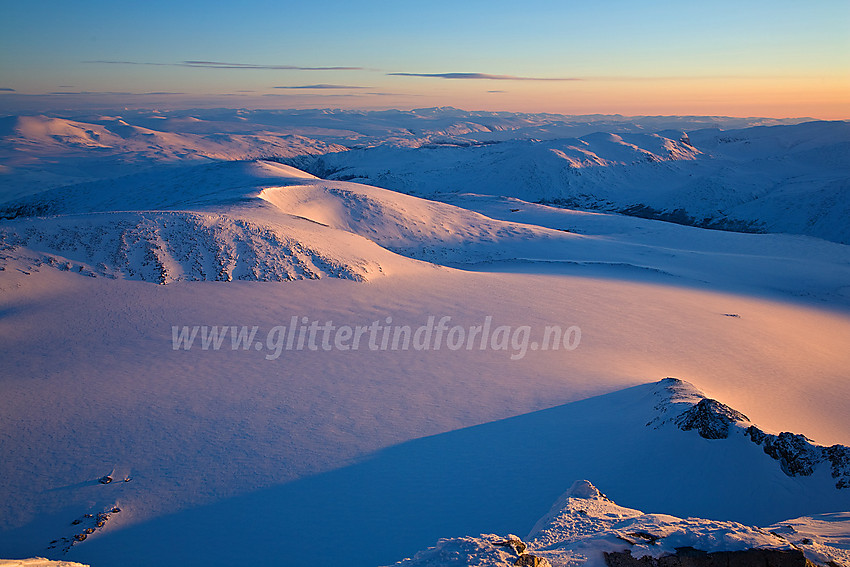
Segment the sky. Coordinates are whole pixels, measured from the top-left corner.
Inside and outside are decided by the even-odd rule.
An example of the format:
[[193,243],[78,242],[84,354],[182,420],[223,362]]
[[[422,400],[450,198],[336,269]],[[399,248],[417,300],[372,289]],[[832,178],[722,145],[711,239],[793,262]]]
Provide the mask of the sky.
[[221,106],[252,108],[416,108],[450,106],[466,109],[577,114],[765,116],[849,119],[850,111],[850,0],[751,0],[686,2],[601,0],[595,1],[404,0],[320,1],[100,1],[0,0],[0,114],[41,107],[140,107],[144,108]]

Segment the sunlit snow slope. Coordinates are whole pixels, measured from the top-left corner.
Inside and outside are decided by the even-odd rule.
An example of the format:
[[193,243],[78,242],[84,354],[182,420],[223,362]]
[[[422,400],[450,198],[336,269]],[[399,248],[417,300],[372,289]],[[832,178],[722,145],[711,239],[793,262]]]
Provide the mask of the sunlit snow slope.
[[[391,564],[446,537],[494,532],[526,534],[574,480],[589,478],[623,507],[761,526],[792,519],[850,510],[850,488],[840,488],[824,448],[850,445],[850,352],[850,251],[846,245],[804,235],[722,232],[606,213],[571,210],[492,193],[470,173],[452,194],[436,201],[346,180],[324,180],[274,160],[159,162],[133,149],[130,172],[60,186],[25,189],[0,204],[0,558],[45,557],[99,566],[298,564],[371,566]],[[439,130],[456,142],[477,133],[495,138],[576,127],[532,117],[464,117],[444,110],[398,115],[250,115],[277,128],[297,116],[299,136],[315,118],[314,135],[391,148],[433,146]],[[707,396],[741,412],[728,438],[708,438],[671,420]],[[175,116],[120,118],[139,128],[204,136],[227,123],[237,135],[238,112],[223,112],[215,126],[211,110],[205,123]],[[784,432],[809,436],[800,446],[819,459],[805,475],[770,455]],[[380,327],[408,326],[411,333],[431,325],[428,348],[383,341]],[[581,329],[572,347],[544,348],[544,329]],[[126,127],[107,117],[82,123],[102,125],[102,141]],[[699,163],[706,151],[694,152],[655,165]],[[14,180],[46,172],[34,166],[12,165]],[[322,330],[360,329],[356,349],[353,335],[322,338]],[[461,332],[482,336],[488,324],[488,339],[449,344]],[[682,377],[695,385],[671,389],[665,377]],[[759,444],[744,433],[752,424],[762,433]],[[196,328],[193,347],[181,340]],[[284,349],[283,329],[295,339]],[[437,321],[446,325],[436,344]]]

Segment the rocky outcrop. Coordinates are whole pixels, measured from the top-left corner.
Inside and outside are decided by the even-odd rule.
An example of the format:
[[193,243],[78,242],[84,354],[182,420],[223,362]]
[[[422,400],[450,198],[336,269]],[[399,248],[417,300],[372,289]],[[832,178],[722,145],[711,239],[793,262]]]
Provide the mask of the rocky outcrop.
[[745,415],[716,400],[708,398],[704,398],[695,405],[677,417],[675,422],[683,431],[695,430],[705,439],[723,439],[728,438],[731,424],[741,421],[749,421]]
[[522,554],[514,563],[514,567],[551,567],[550,563],[547,559],[537,556],[529,554]]
[[824,449],[824,456],[830,462],[832,470],[832,477],[837,479],[836,488],[850,488],[850,447],[839,445],[833,445]]
[[[64,537],[51,541],[47,548],[48,550],[59,549],[64,553],[68,553],[73,546],[86,540],[88,536],[94,534],[98,529],[102,529],[113,515],[121,512],[121,508],[114,506],[96,514],[92,513],[87,513],[71,521],[69,525],[77,527],[76,530],[81,530],[69,537]],[[102,483],[106,484],[103,480],[108,478],[110,483],[113,480],[110,475],[98,480]],[[0,560],[0,567],[2,567],[2,560]]]
[[746,434],[757,444],[763,446],[765,453],[779,462],[782,469],[788,476],[808,476],[812,475],[817,464],[824,461],[823,448],[813,444],[804,435],[785,432],[775,435],[766,434],[754,426],[746,429]]
[[493,545],[500,547],[506,547],[512,549],[517,554],[517,558],[513,564],[516,567],[551,567],[550,563],[547,559],[531,554],[527,552],[527,545],[516,536],[510,535],[507,540],[493,542]]
[[776,460],[784,473],[791,477],[813,475],[818,466],[828,463],[837,489],[850,488],[850,447],[842,445],[820,446],[801,434],[783,432],[777,435],[766,433],[751,423],[745,415],[718,401],[707,397],[690,383],[676,378],[665,378],[659,382],[654,394],[660,399],[654,407],[657,416],[646,424],[658,428],[671,422],[682,431],[695,431],[703,438],[713,440],[729,438],[734,432],[742,434],[763,448],[764,453]]
[[814,567],[813,563],[807,559],[800,550],[756,549],[750,549],[739,551],[723,551],[708,553],[691,548],[678,548],[676,554],[654,558],[650,556],[645,556],[638,558],[633,557],[630,551],[604,553],[605,560],[607,567]]
[[831,475],[836,481],[835,487],[839,489],[850,488],[850,448],[842,445],[835,445],[828,447],[817,445],[803,435],[783,432],[778,435],[767,434],[755,426],[749,426],[744,433],[755,443],[763,447],[765,453],[779,462],[782,469],[788,476],[811,476],[820,463],[829,463],[831,467]]

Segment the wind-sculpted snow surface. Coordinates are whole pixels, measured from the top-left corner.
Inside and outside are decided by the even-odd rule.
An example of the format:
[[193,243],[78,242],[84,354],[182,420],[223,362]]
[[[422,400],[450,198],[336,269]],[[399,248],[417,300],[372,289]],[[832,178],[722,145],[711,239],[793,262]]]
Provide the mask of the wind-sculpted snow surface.
[[[331,277],[362,281],[380,272],[380,265],[371,258],[342,258],[343,254],[310,246],[304,239],[321,242],[323,231],[307,226],[275,227],[225,215],[184,212],[140,212],[136,213],[98,213],[66,216],[49,219],[26,219],[0,226],[0,236],[5,256],[15,254],[18,247],[33,249],[39,253],[22,252],[34,268],[45,264],[64,270],[114,278],[120,277],[164,284],[176,281],[233,281],[285,281]],[[370,247],[377,254],[381,253],[379,247]],[[338,239],[340,234],[329,235]]]
[[494,219],[451,205],[410,196],[379,188],[344,182],[313,181],[308,184],[268,188],[259,195],[286,213],[303,217],[339,230],[355,233],[401,255],[440,264],[466,265],[494,260],[515,259],[538,245],[549,246],[567,243],[571,236],[562,232]]
[[[141,280],[164,284],[176,281],[285,281],[331,277],[363,281],[381,274],[383,267],[403,263],[401,259],[357,235],[283,212],[257,197],[265,186],[314,180],[313,176],[282,164],[261,161],[227,162],[133,175],[117,180],[97,182],[42,192],[13,202],[5,208],[5,216],[13,218],[0,226],[0,240],[5,250],[3,257],[17,257],[16,248],[32,249],[23,254],[30,266],[49,265],[86,274]],[[46,218],[34,218],[46,214],[60,215]]]

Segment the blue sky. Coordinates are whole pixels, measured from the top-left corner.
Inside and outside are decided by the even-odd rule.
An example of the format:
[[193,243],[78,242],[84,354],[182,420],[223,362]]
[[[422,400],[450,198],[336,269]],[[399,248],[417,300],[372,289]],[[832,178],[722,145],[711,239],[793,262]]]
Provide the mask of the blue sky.
[[805,3],[778,1],[699,2],[445,1],[421,2],[193,2],[49,1],[14,2],[3,0],[3,19],[0,23],[0,88],[8,100],[50,93],[89,93],[64,96],[64,100],[96,99],[120,104],[151,96],[174,105],[231,102],[233,106],[270,107],[412,107],[449,105],[472,109],[543,111],[574,113],[806,115],[833,118],[850,115],[850,1],[830,0]]

